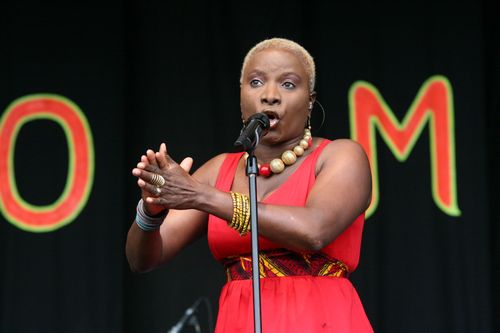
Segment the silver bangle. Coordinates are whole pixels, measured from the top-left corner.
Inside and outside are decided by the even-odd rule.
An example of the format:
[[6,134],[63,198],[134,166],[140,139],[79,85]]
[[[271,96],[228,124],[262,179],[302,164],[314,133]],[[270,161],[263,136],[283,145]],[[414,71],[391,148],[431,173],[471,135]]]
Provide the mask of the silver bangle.
[[151,216],[144,211],[143,204],[144,204],[142,198],[138,203],[136,211],[135,223],[137,224],[140,229],[146,232],[151,232],[159,229],[165,218],[168,213],[168,210],[166,210],[160,214],[156,216]]

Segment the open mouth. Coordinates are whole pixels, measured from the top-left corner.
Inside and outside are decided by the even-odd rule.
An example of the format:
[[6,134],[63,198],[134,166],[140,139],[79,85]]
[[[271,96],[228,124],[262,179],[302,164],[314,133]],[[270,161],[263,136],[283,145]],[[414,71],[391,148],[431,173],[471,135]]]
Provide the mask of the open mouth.
[[277,113],[273,111],[269,110],[266,110],[262,112],[267,115],[269,119],[270,123],[270,129],[272,129],[276,127],[279,121],[279,117]]

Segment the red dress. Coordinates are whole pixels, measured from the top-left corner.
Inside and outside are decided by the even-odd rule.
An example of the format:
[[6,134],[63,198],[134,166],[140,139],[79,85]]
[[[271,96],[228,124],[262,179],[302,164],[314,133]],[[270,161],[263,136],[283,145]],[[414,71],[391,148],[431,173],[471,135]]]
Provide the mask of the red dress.
[[[261,270],[266,271],[260,281],[261,287],[262,333],[373,332],[356,291],[346,276],[356,268],[359,260],[361,237],[365,215],[361,215],[340,235],[331,243],[317,253],[299,253],[288,250],[262,237],[259,237],[259,249],[263,255],[260,259]],[[228,226],[226,221],[212,215],[209,217],[208,236],[209,246],[215,258],[225,264],[229,282],[223,287],[220,297],[216,333],[253,333],[253,306],[251,272],[251,247],[250,234],[240,238],[239,233]],[[310,155],[305,158],[296,170],[281,186],[261,202],[274,205],[305,206],[308,194],[315,182],[315,167],[318,156],[329,141],[325,139]],[[228,154],[219,171],[216,187],[223,191],[230,191],[238,163],[243,153]]]

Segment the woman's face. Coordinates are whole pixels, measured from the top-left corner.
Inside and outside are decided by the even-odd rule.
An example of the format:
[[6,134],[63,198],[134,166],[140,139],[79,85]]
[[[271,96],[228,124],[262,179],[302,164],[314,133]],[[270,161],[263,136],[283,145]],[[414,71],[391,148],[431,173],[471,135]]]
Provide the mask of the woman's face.
[[245,120],[255,113],[263,112],[269,116],[271,125],[269,132],[262,140],[271,143],[277,143],[299,138],[303,135],[304,126],[308,117],[310,105],[314,100],[314,94],[310,94],[308,84],[309,80],[304,67],[298,57],[289,51],[277,49],[267,49],[257,53],[249,60],[243,74],[240,92],[242,117]]

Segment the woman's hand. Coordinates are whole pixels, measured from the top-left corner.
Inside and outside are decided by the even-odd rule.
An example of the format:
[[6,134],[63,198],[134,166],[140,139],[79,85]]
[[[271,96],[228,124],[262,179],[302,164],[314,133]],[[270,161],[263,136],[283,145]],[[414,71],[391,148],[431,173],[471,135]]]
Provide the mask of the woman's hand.
[[[132,172],[134,176],[138,177],[138,184],[141,188],[146,211],[153,216],[165,209],[184,209],[193,208],[194,199],[196,195],[196,190],[199,184],[189,173],[193,163],[191,158],[185,158],[179,165],[168,156],[166,145],[162,143],[158,152],[148,150],[146,156],[141,157],[141,161]],[[166,182],[160,186],[154,184],[153,179],[154,174],[161,175]]]
[[[141,196],[143,200],[144,204],[144,208],[147,214],[153,216],[159,214],[167,208],[160,206],[162,205],[148,204],[145,199],[155,194],[153,193],[149,193],[145,188],[140,186],[141,180],[139,177],[138,184],[141,188]],[[142,155],[139,164],[146,165],[158,166],[154,150],[149,149],[146,151],[146,155]],[[132,174],[138,177],[138,173],[133,168]],[[161,151],[161,145],[160,148]]]

